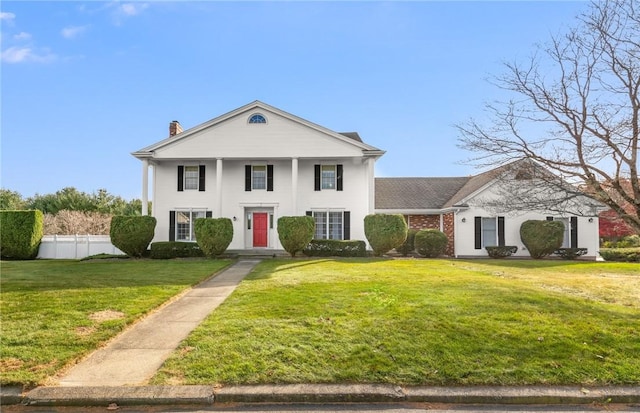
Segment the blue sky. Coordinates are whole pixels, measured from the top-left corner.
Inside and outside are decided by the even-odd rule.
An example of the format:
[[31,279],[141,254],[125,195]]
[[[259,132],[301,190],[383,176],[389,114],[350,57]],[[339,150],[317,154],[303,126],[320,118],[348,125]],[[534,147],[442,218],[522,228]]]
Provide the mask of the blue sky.
[[457,147],[458,131],[452,126],[471,117],[483,119],[483,103],[501,98],[501,92],[486,79],[504,72],[503,62],[528,59],[535,45],[575,24],[575,17],[589,6],[587,2],[573,1],[311,2],[163,2],[85,1],[54,2],[2,1],[1,6],[2,61],[1,66],[1,186],[28,196],[51,193],[69,185],[90,193],[102,188],[128,199],[141,197],[141,163],[129,153],[167,137],[169,121],[179,119],[185,130],[257,99],[338,132],[358,131],[366,143],[388,151],[377,163],[377,176],[463,176],[479,172],[463,162],[472,155]]

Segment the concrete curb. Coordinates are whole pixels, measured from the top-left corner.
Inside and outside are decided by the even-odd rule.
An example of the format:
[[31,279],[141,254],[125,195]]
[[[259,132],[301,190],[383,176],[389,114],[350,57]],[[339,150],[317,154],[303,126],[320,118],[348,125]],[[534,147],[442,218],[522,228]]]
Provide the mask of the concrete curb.
[[443,387],[420,386],[403,388],[399,386],[380,384],[294,384],[290,385],[241,385],[218,388],[203,386],[67,387],[40,387],[20,395],[20,388],[4,387],[0,389],[1,405],[16,404],[54,406],[106,406],[112,403],[120,405],[194,405],[211,406],[215,404],[232,403],[248,404],[257,403],[375,403],[410,402],[472,404],[520,404],[543,405],[607,403],[640,404],[640,386],[581,387],[577,386],[507,386],[503,387],[483,386]]

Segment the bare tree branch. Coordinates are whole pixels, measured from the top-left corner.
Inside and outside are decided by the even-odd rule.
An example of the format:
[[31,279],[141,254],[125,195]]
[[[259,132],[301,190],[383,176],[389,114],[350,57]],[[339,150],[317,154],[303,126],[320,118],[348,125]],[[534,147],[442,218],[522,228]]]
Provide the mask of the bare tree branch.
[[[552,37],[548,45],[537,47],[532,57],[524,63],[505,63],[505,73],[495,77],[492,83],[513,95],[513,100],[486,104],[489,123],[484,124],[472,119],[458,125],[460,146],[474,152],[475,156],[470,161],[481,167],[507,164],[519,159],[530,159],[554,174],[555,179],[535,177],[538,190],[522,193],[522,205],[534,209],[559,210],[575,209],[578,201],[584,202],[584,193],[609,206],[629,225],[640,234],[640,189],[638,173],[638,148],[640,133],[640,7],[635,0],[604,0],[591,2],[589,9],[578,18],[578,26],[561,35]],[[521,186],[509,189],[510,194],[518,193]],[[594,213],[588,205],[583,213]],[[566,182],[573,184],[572,188],[567,187]],[[510,204],[515,197],[509,196]]]

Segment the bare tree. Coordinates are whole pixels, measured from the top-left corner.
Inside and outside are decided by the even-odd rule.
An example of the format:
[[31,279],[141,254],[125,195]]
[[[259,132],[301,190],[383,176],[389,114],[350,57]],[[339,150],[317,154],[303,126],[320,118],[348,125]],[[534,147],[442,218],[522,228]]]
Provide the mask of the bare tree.
[[544,184],[537,195],[517,184],[512,191],[511,204],[518,201],[518,189],[541,209],[551,209],[580,196],[582,191],[611,208],[636,231],[640,234],[640,190],[638,174],[638,146],[640,129],[640,6],[636,0],[603,0],[592,2],[586,12],[579,16],[577,26],[566,33],[552,38],[547,45],[537,47],[533,56],[524,63],[507,63],[505,73],[494,79],[497,86],[512,93],[513,100],[486,104],[490,122],[482,124],[473,119],[457,126],[460,133],[460,146],[478,154],[471,160],[479,166],[522,165],[517,160],[532,160],[552,173],[555,178],[536,176],[536,182]]

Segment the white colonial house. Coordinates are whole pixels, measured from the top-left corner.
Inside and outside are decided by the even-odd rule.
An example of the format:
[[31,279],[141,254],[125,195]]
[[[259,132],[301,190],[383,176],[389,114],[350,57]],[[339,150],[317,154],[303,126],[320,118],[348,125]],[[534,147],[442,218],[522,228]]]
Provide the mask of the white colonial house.
[[[234,231],[230,250],[282,250],[277,233],[277,219],[283,216],[312,215],[316,224],[316,239],[366,239],[364,233],[364,217],[374,211],[374,163],[385,151],[363,143],[357,133],[338,133],[259,101],[255,101],[185,131],[176,121],[169,123],[169,137],[133,153],[142,163],[142,204],[152,201],[152,214],[157,220],[154,241],[195,241],[193,224],[197,217],[224,217],[232,219]],[[153,173],[152,188],[149,188],[149,172]]]
[[577,191],[570,201],[549,209],[538,207],[523,208],[527,195],[538,196],[545,191],[544,186],[529,174],[533,167],[537,170],[542,169],[528,161],[518,161],[474,176],[462,177],[410,178],[376,178],[376,213],[398,213],[404,215],[410,228],[419,229],[434,228],[443,231],[449,238],[447,254],[456,257],[487,257],[486,246],[518,246],[515,257],[529,257],[529,253],[520,238],[520,225],[527,220],[558,220],[564,223],[565,233],[562,248],[587,248],[583,258],[594,259],[598,258],[599,240],[598,214],[607,207]]
[[[169,137],[133,153],[142,163],[142,205],[146,206],[151,191],[152,214],[157,220],[154,241],[195,241],[193,221],[199,217],[225,217],[233,220],[234,234],[229,250],[282,251],[277,232],[277,219],[283,216],[311,215],[315,218],[317,239],[367,240],[364,233],[364,216],[374,213],[399,213],[405,216],[410,229],[434,228],[442,230],[449,238],[448,255],[456,257],[487,257],[486,246],[511,245],[519,247],[516,256],[529,256],[519,237],[520,224],[529,219],[561,220],[566,227],[564,246],[587,248],[586,258],[596,258],[599,244],[598,231],[598,214],[602,206],[584,195],[574,198],[575,214],[570,207],[560,212],[524,208],[504,202],[490,208],[490,203],[506,195],[500,184],[505,182],[505,174],[512,173],[520,188],[534,182],[519,175],[518,169],[501,167],[478,175],[464,177],[374,178],[374,164],[384,151],[364,143],[356,132],[338,133],[256,100],[255,101],[185,131],[176,120],[169,124]],[[150,171],[153,175],[152,188],[148,185]]]

